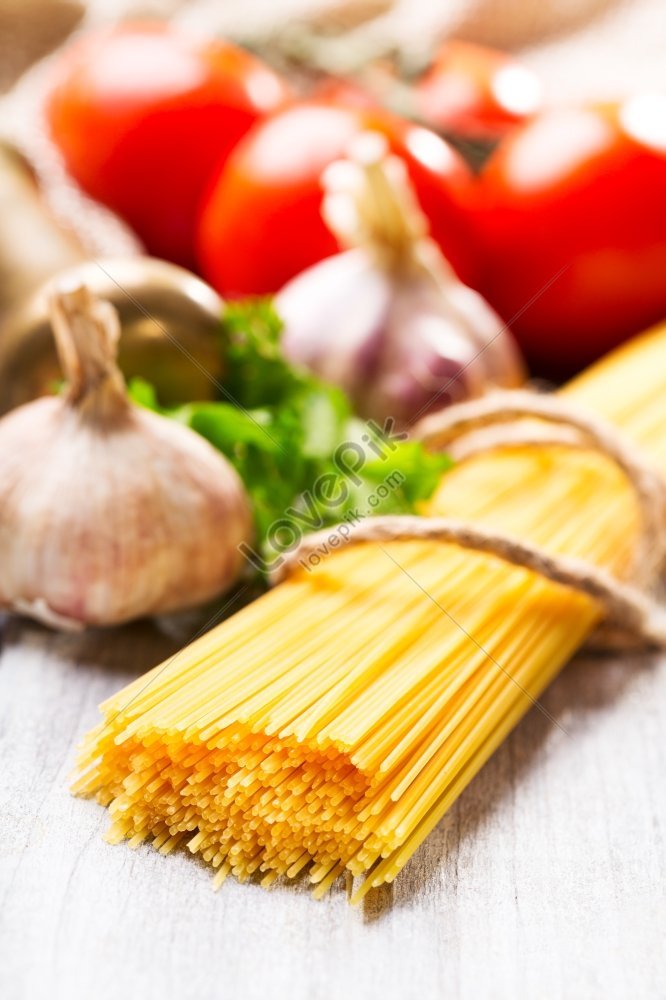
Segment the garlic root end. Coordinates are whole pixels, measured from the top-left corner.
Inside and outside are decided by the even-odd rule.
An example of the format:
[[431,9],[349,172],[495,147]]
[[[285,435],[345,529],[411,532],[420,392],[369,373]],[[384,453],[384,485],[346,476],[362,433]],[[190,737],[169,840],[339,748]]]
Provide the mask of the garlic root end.
[[19,599],[12,602],[10,610],[35,620],[49,627],[71,632],[79,632],[84,630],[85,626],[83,622],[55,612],[42,597],[31,601]]

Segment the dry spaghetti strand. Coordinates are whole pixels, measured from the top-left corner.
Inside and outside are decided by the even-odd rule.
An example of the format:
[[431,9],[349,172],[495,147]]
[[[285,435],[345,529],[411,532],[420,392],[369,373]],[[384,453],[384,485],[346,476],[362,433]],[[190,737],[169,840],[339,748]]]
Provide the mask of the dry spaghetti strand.
[[[393,879],[474,775],[601,619],[601,607],[590,597],[490,555],[427,539],[408,539],[340,548],[310,572],[300,569],[271,592],[102,705],[102,722],[84,741],[76,790],[97,797],[111,812],[110,840],[150,841],[164,854],[183,844],[213,866],[216,887],[231,873],[242,881],[256,875],[264,885],[307,872],[320,897],[342,872],[365,877],[354,896],[356,902],[372,887]],[[641,522],[636,497],[618,466],[598,452],[552,444],[539,448],[514,446],[473,457],[448,472],[425,514],[460,519],[521,539],[554,554],[586,560],[623,580],[628,577]],[[571,384],[563,393],[575,404],[621,427],[663,473],[666,469],[666,328],[633,342]]]

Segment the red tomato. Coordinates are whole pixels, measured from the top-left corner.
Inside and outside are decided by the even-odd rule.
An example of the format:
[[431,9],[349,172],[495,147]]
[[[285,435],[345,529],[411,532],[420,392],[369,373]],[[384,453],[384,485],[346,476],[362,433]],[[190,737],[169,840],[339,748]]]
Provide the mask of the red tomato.
[[620,106],[552,111],[511,134],[489,161],[480,182],[479,236],[486,252],[480,290],[510,325],[534,370],[549,377],[566,376],[582,368],[633,334],[666,316],[666,96],[637,97]]
[[377,130],[387,137],[391,150],[404,158],[422,206],[430,220],[432,232],[460,276],[469,281],[473,273],[471,242],[465,208],[471,185],[471,175],[458,154],[434,133],[403,121],[375,108],[337,107],[325,102],[309,101],[290,107],[255,127],[233,152],[203,205],[198,241],[199,261],[207,280],[228,295],[265,294],[278,291],[289,279],[340,248],[321,217],[322,189],[320,181],[322,172],[332,162],[344,156],[353,137],[366,130]]
[[223,41],[196,38],[164,23],[128,23],[84,35],[66,51],[57,66],[47,108],[48,124],[70,172],[88,193],[116,211],[133,226],[151,253],[190,266],[193,261],[193,241],[196,210],[203,190],[211,174],[250,127],[266,113],[275,109],[286,97],[285,86],[271,70],[249,53]]
[[434,127],[472,138],[499,137],[540,109],[541,89],[539,81],[533,73],[509,55],[494,49],[461,41],[449,41],[440,48],[429,70],[415,86],[416,109],[423,119]]

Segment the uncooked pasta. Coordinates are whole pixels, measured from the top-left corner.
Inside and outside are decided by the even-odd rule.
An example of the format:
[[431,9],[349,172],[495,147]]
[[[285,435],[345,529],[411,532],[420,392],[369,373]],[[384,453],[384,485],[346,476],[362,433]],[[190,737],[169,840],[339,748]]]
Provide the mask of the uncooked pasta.
[[[405,540],[340,547],[310,569],[298,568],[280,585],[102,704],[102,722],[85,740],[76,791],[95,796],[110,811],[110,841],[151,842],[164,854],[183,844],[213,866],[217,886],[231,873],[242,881],[254,875],[267,886],[279,877],[306,874],[321,896],[344,871],[358,877],[353,898],[358,902],[371,887],[392,881],[471,779],[529,708],[536,706],[543,690],[599,623],[603,612],[594,599],[490,555],[435,541]],[[618,468],[598,452],[546,445],[505,447],[465,460],[445,475],[426,512],[465,519],[562,554],[581,557],[624,579],[628,574],[639,529],[640,512],[632,489]],[[619,426],[661,470],[666,470],[666,330],[660,330],[620,350],[564,390],[567,399]]]

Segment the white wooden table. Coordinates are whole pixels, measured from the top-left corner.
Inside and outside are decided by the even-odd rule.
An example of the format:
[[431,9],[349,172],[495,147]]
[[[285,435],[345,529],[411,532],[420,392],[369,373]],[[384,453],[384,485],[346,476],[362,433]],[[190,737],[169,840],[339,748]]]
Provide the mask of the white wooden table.
[[323,903],[313,901],[305,885],[266,889],[227,882],[219,894],[212,892],[208,870],[184,852],[164,859],[150,848],[109,847],[101,839],[107,816],[95,803],[72,799],[67,790],[75,743],[96,719],[96,704],[123,683],[170,653],[177,643],[149,624],[84,637],[58,636],[23,622],[7,624],[0,661],[0,996],[7,1000],[103,1000],[120,999],[351,1000],[370,998],[507,998],[666,998],[664,917],[666,802],[666,661],[589,659],[571,664],[546,695],[543,703],[567,733],[533,710],[458,802],[391,889],[375,893],[360,910],[348,907],[342,885]]

